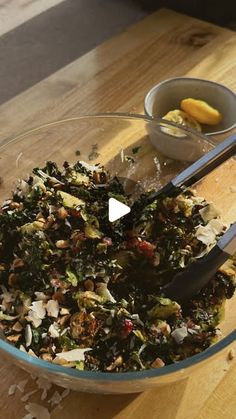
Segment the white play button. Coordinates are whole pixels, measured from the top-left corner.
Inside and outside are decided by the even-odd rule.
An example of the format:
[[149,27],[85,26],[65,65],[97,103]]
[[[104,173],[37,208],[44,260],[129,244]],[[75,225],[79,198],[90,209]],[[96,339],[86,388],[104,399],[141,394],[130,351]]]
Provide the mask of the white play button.
[[109,201],[109,221],[112,222],[113,222],[119,219],[127,214],[131,211],[130,207],[113,198],[110,198]]

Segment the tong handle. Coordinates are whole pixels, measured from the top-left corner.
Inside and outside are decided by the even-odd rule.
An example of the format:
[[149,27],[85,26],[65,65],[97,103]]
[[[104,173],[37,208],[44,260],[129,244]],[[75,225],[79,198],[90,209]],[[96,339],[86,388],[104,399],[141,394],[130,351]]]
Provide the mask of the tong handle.
[[175,177],[171,182],[174,188],[178,190],[183,186],[188,187],[192,185],[201,179],[216,168],[235,154],[236,154],[236,134],[228,138],[222,142],[190,166],[185,170]]

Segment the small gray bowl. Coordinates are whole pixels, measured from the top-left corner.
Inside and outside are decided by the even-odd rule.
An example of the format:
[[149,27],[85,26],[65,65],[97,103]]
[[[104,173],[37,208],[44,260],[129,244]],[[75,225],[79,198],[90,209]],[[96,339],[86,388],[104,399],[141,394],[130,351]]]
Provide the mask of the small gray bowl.
[[144,109],[147,116],[161,118],[168,112],[175,109],[180,109],[180,103],[183,98],[191,98],[204,100],[212,106],[220,111],[222,115],[222,121],[218,124],[214,126],[206,125],[202,125],[202,132],[206,135],[213,135],[222,134],[236,127],[236,94],[223,85],[207,80],[195,78],[182,77],[178,77],[165,80],[154,86],[147,94],[144,101]]

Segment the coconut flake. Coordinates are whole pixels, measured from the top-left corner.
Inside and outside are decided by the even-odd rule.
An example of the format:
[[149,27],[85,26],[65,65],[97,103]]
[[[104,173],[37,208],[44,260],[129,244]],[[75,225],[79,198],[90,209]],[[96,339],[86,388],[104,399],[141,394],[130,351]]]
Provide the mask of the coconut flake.
[[17,386],[18,385],[14,384],[10,386],[8,391],[8,395],[10,396],[14,395],[17,388]]
[[6,309],[6,305],[9,303],[14,301],[14,297],[13,294],[8,291],[5,286],[1,285],[2,293],[0,296],[1,299],[2,297],[2,302],[1,307],[4,312]]
[[36,384],[39,389],[43,389],[50,390],[52,386],[52,383],[47,380],[46,378],[42,377],[38,377],[36,381]]
[[30,311],[28,313],[28,317],[27,315],[28,320],[32,322],[35,328],[36,328],[41,325],[42,321],[43,318],[44,320],[46,313],[46,311],[43,304],[43,301],[39,300],[41,301],[33,301],[30,307]]
[[30,325],[28,324],[27,323],[25,330],[25,335],[26,347],[29,347],[31,345],[32,341],[32,330]]
[[29,413],[25,415],[22,419],[34,419],[34,417]]
[[202,225],[197,228],[195,235],[198,240],[207,245],[213,244],[216,240],[216,236],[222,232],[225,226],[224,225],[220,220],[216,219],[212,219],[206,226],[202,226]]
[[59,313],[59,305],[57,300],[49,300],[47,303],[46,308],[48,315],[48,316],[57,318]]
[[110,292],[107,287],[107,285],[108,284],[100,282],[102,283],[97,283],[96,293],[101,296],[105,298],[106,300],[107,301],[111,301],[109,302],[115,303],[116,301]]
[[56,405],[60,404],[60,403],[62,400],[62,398],[58,391],[55,391],[50,400],[48,400],[48,403],[51,404],[52,407]]
[[17,168],[19,167],[19,162],[23,155],[23,152],[20,152],[16,159],[15,163]]
[[86,162],[82,161],[79,161],[79,162],[83,167],[89,171],[94,172],[94,171],[99,172],[101,172],[103,170],[100,166],[96,165],[91,165]]
[[26,196],[29,192],[29,184],[25,181],[20,179],[18,180],[18,184],[17,186],[20,191],[19,195]]
[[220,214],[219,210],[212,204],[214,203],[209,203],[209,204],[199,210],[199,212],[204,222],[207,222],[219,216]]
[[188,336],[188,333],[187,328],[188,327],[184,326],[183,327],[175,329],[171,334],[174,339],[175,340],[177,344],[181,344],[183,342],[184,338]]
[[54,338],[58,338],[60,335],[60,328],[58,324],[59,323],[54,322],[54,323],[50,325],[49,330],[48,330],[51,337]]
[[28,383],[28,379],[27,379],[20,381],[17,385],[17,387],[21,393],[23,393],[26,385]]
[[35,394],[38,390],[33,390],[29,392],[25,394],[25,395],[21,397],[21,401],[23,402],[27,402],[29,399],[31,395]]
[[41,419],[50,419],[50,414],[48,410],[48,409],[43,406],[36,403],[28,403],[25,407],[26,411],[28,411],[32,416],[32,418]]
[[50,390],[52,386],[52,385],[48,380],[43,377],[39,377],[36,382],[37,385],[39,389],[43,389],[42,396],[41,394],[41,399],[42,401],[46,399],[48,390]]
[[43,301],[48,300],[49,297],[43,292],[37,292],[37,291],[34,293],[36,297],[37,302],[38,301],[42,300]]
[[46,314],[46,310],[45,309],[42,301],[35,301],[31,303],[30,309],[35,312],[36,312],[39,318],[42,319],[44,318]]
[[67,388],[67,389],[64,390],[61,395],[62,399],[63,399],[69,395],[70,391],[71,390]]
[[91,348],[83,348],[79,349],[74,349],[70,351],[58,353],[57,352],[56,356],[58,359],[62,359],[68,362],[78,361],[84,361],[85,359],[85,352],[90,351],[93,349]]

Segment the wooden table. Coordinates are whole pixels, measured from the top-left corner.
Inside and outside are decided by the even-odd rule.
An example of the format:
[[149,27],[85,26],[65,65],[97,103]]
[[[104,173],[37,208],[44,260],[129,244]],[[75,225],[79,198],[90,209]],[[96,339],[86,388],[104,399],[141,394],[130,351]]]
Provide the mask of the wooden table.
[[[8,137],[42,123],[80,114],[109,111],[143,112],[143,97],[152,85],[169,77],[188,75],[200,77],[222,82],[231,89],[236,90],[236,34],[226,29],[163,9],[131,27],[125,32],[101,45],[0,107],[0,138]],[[114,396],[92,395],[73,392],[61,402],[63,410],[58,407],[52,409],[51,419],[90,419],[94,417],[98,419],[118,418],[123,419],[140,418],[181,419],[236,419],[236,363],[234,359],[223,364],[220,369],[213,365],[209,370],[210,380],[203,379],[199,374],[172,386],[140,394]],[[22,394],[18,390],[14,396],[8,396],[8,390],[10,385],[26,378],[29,380],[26,386],[26,392],[36,388],[35,383],[27,374],[9,364],[0,365],[1,390],[0,405],[1,417],[7,419],[22,418],[25,414],[24,405],[21,401]],[[37,391],[30,400],[47,405],[47,403],[40,401],[41,392]]]

